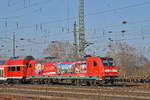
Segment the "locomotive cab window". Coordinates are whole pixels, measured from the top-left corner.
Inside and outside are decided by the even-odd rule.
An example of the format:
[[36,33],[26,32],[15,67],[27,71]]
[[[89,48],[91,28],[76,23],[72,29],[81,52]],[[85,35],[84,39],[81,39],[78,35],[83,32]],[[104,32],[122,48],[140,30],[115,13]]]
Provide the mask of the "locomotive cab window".
[[109,66],[115,66],[115,64],[112,58],[108,58]]
[[93,66],[97,66],[97,62],[95,61],[93,61]]
[[104,66],[115,66],[114,62],[112,58],[102,58],[102,63],[103,61]]
[[28,69],[29,64],[27,62],[26,66]]
[[17,71],[21,71],[21,67],[19,66],[17,66]]
[[30,64],[29,67],[30,69],[32,66],[32,64]]
[[11,67],[9,65],[8,67],[8,71],[11,71]]
[[15,71],[15,66],[12,66],[11,69],[11,71]]

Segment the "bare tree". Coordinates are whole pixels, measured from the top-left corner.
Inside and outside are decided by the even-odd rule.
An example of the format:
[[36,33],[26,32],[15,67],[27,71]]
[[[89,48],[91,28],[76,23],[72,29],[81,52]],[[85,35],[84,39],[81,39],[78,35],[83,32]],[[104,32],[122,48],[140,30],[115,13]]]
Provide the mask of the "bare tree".
[[114,43],[109,44],[109,49],[107,53],[107,56],[110,56],[114,58],[118,67],[120,76],[123,77],[136,77],[140,75],[139,71],[140,67],[145,66],[143,65],[149,63],[148,59],[143,55],[145,54],[138,53],[136,49],[136,48],[133,47],[124,42],[125,43],[120,42],[116,42]]
[[43,53],[49,56],[59,58],[69,58],[73,56],[73,46],[68,42],[54,41],[53,42],[49,44],[49,46],[45,49]]
[[139,74],[145,78],[149,78],[150,76],[150,63],[147,64],[146,64],[142,67],[140,68],[139,73]]

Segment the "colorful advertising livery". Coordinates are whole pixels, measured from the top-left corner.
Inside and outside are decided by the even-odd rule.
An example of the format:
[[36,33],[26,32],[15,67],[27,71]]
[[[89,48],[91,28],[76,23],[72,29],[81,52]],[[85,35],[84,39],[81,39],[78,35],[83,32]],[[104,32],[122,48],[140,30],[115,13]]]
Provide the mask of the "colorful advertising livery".
[[77,62],[75,63],[56,63],[55,65],[56,69],[56,73],[59,74],[71,74],[69,73],[74,74],[80,74],[78,73],[83,74],[81,73],[85,74],[87,71],[87,66],[86,62]]
[[57,75],[66,74],[83,74],[87,73],[87,64],[86,62],[82,62],[78,61],[80,62],[65,63],[56,63],[42,64],[35,64],[35,74],[38,75],[44,75],[59,74]]

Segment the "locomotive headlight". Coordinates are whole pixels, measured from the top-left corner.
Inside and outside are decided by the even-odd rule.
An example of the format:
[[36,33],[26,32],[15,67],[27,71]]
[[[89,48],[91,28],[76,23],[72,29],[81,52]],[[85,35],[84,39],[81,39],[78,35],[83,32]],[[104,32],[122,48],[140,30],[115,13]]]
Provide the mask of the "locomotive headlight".
[[108,69],[106,70],[104,71],[106,72],[110,72],[110,70]]
[[115,69],[113,69],[112,72],[117,72],[117,70]]

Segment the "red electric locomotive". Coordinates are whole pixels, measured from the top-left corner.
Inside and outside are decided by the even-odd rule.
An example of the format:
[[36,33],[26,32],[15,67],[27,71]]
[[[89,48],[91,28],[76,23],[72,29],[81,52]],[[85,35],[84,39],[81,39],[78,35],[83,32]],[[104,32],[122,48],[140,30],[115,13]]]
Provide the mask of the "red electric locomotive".
[[28,79],[26,80],[31,80],[34,84],[34,82],[38,82],[47,83],[47,82],[51,83],[55,83],[70,82],[73,84],[87,84],[91,85],[94,84],[98,84],[102,82],[106,82],[105,83],[109,82],[113,83],[117,78],[118,80],[118,72],[117,67],[116,67],[112,58],[102,57],[86,57],[88,58],[80,59],[68,59],[62,60],[50,59],[34,60],[30,61],[28,69],[26,78]]
[[63,60],[49,59],[40,59],[42,60],[36,59],[27,59],[19,60],[21,59],[11,60],[5,61],[5,63],[2,68],[4,69],[4,75],[1,75],[0,77],[6,80],[19,80],[23,82],[29,82],[36,83],[34,82],[47,83],[63,83],[65,82],[78,85],[94,85],[98,84],[102,82],[106,82],[105,83],[109,82],[113,83],[117,78],[118,80],[118,72],[117,67],[116,67],[112,58],[104,57],[86,57],[88,58],[80,59],[67,59]]

